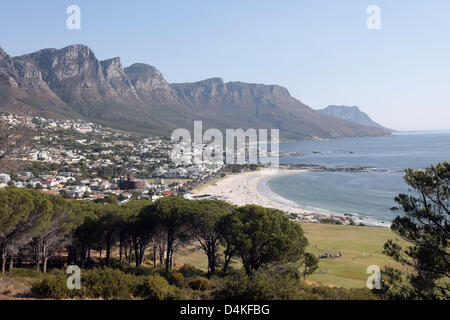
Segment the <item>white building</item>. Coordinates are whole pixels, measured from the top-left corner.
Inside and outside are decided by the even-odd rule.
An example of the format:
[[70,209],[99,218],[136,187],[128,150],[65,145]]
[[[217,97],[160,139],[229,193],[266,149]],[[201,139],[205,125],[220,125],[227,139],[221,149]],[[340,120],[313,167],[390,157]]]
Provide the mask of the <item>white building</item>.
[[7,184],[11,179],[10,175],[9,174],[1,173],[0,174],[0,183],[2,183]]

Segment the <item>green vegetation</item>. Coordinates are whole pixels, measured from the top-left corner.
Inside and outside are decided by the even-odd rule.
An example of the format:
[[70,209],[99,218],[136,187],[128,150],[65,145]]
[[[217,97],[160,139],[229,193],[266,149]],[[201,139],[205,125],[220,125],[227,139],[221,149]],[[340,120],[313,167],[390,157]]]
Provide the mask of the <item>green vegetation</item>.
[[[161,198],[155,202],[145,201],[130,201],[124,204],[69,201],[59,196],[50,196],[33,189],[9,187],[0,190],[0,246],[2,273],[0,280],[0,294],[8,292],[18,283],[31,283],[34,294],[58,299],[73,298],[135,299],[400,299],[448,299],[449,270],[448,253],[449,164],[445,163],[422,171],[408,170],[405,179],[415,193],[409,196],[400,194],[396,199],[407,215],[394,219],[391,231],[387,228],[329,224],[297,224],[281,211],[253,205],[238,207],[212,200],[193,201],[180,197]],[[67,290],[65,266],[74,264],[82,267],[82,290]],[[365,288],[368,277],[366,270],[371,264],[384,268],[382,289],[371,291]],[[195,261],[195,266],[189,265],[186,261]]]
[[[383,245],[389,238],[395,238],[395,234],[389,228],[381,227],[320,224],[315,223],[302,223],[301,225],[305,234],[309,241],[309,245],[307,251],[312,253],[318,257],[326,253],[333,254],[341,252],[343,256],[319,259],[318,269],[313,274],[306,277],[307,282],[328,286],[350,288],[361,288],[366,287],[366,282],[369,275],[366,272],[368,266],[373,265],[378,265],[381,269],[385,266],[395,266],[405,271],[408,269],[402,266],[383,254]],[[400,241],[406,245],[406,241]]]
[[423,170],[417,170],[408,169],[404,178],[406,182],[412,189],[412,195],[400,194],[395,200],[400,205],[405,213],[404,217],[398,217],[393,221],[392,230],[398,235],[410,243],[406,248],[397,241],[389,240],[384,246],[384,253],[403,265],[411,267],[414,271],[409,273],[405,277],[400,270],[388,266],[384,271],[386,283],[383,289],[391,299],[421,299],[430,300],[441,299],[448,300],[450,296],[450,261],[449,244],[450,226],[449,222],[450,208],[450,163],[445,162]]
[[342,221],[334,218],[322,218],[324,219],[320,219],[320,223],[326,224],[330,224],[341,225],[344,223]]
[[164,278],[158,275],[153,276],[148,276],[143,279],[142,283],[137,286],[136,291],[136,295],[144,298],[150,300],[167,300],[176,289],[169,285],[168,281]]
[[[0,224],[0,243],[2,262],[2,274],[6,273],[7,262],[9,262],[8,276],[14,274],[14,266],[19,263],[34,267],[36,271],[47,272],[48,263],[51,257],[50,273],[33,284],[32,292],[54,298],[121,298],[170,299],[183,296],[176,288],[184,290],[188,296],[210,298],[211,293],[228,273],[231,257],[239,258],[249,278],[259,270],[268,270],[283,264],[302,263],[307,242],[299,225],[291,221],[280,211],[252,205],[235,207],[221,201],[193,201],[180,197],[162,198],[155,202],[145,201],[130,201],[123,205],[85,201],[69,201],[59,196],[46,195],[36,190],[8,187],[0,190],[1,219]],[[207,272],[186,265],[175,271],[173,259],[179,249],[188,246],[199,246],[208,262]],[[69,290],[66,286],[66,275],[61,267],[65,265],[78,265],[83,268],[82,290]],[[67,253],[67,257],[61,257],[61,252]],[[222,268],[220,274],[216,275],[218,268]]]
[[[301,226],[309,244],[305,251],[312,253],[315,258],[326,253],[331,254],[341,252],[343,256],[323,259],[319,259],[318,268],[310,275],[306,274],[306,282],[318,285],[349,288],[364,288],[369,274],[365,273],[369,265],[378,265],[382,268],[386,266],[394,266],[406,272],[409,268],[394,261],[383,253],[383,244],[389,239],[397,237],[389,228],[381,227],[335,225],[312,223],[302,223]],[[202,251],[193,247],[182,249],[174,260],[178,264],[188,263],[207,271],[207,260]],[[236,256],[231,265],[238,269],[243,265]],[[400,239],[400,243],[407,245],[406,241]],[[303,275],[305,263],[300,270]]]
[[247,205],[234,209],[231,214],[225,216],[218,224],[219,233],[222,234],[226,243],[225,258],[225,267],[227,266],[228,260],[232,255],[238,255],[241,259],[246,273],[250,276],[256,271],[273,263],[294,263],[302,259],[305,253],[304,249],[309,241],[304,237],[302,228],[297,223],[292,223],[284,213],[278,210],[260,207],[255,205]]
[[242,273],[235,273],[225,277],[221,288],[212,294],[215,299],[226,300],[232,299],[245,300],[376,300],[380,298],[367,288],[355,289],[334,288],[319,286],[310,286],[301,281],[301,275],[297,270],[288,268],[280,270],[275,273],[264,270],[260,270],[250,277]]

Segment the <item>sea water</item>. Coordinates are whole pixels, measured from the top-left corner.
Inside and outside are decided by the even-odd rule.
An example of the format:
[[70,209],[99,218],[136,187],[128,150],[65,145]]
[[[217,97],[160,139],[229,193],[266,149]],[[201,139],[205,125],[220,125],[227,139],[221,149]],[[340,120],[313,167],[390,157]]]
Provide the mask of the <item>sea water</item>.
[[402,212],[390,210],[397,205],[393,199],[400,193],[409,193],[409,188],[403,180],[405,168],[422,169],[444,161],[450,161],[450,132],[410,132],[408,133],[397,133],[388,137],[349,138],[326,141],[316,141],[284,143],[280,145],[280,153],[297,152],[300,156],[282,157],[279,163],[286,164],[300,164],[325,166],[331,168],[351,168],[370,167],[374,169],[369,172],[309,172],[280,176],[265,181],[272,192],[285,199],[304,207],[318,209],[343,214],[355,214],[368,221],[389,222]]

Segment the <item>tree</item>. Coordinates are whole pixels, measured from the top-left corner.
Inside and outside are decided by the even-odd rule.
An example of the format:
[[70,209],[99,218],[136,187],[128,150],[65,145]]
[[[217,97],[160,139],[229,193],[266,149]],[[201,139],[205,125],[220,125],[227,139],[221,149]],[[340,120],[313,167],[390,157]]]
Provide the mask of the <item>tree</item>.
[[141,267],[144,261],[145,253],[159,229],[158,220],[156,214],[156,209],[154,204],[148,201],[130,201],[127,205],[127,207],[131,212],[128,219],[128,223],[126,228],[127,232],[131,239],[135,253],[135,257],[136,267]]
[[34,206],[27,219],[25,222],[19,224],[20,236],[22,240],[23,244],[30,244],[37,271],[40,271],[40,266],[44,259],[44,255],[48,257],[46,250],[45,241],[42,241],[42,235],[50,226],[51,216],[52,218],[53,204],[41,192],[34,190],[27,190],[33,198]]
[[306,238],[300,225],[290,221],[289,219],[282,211],[253,205],[246,205],[246,206],[235,208],[228,219],[230,224],[229,229],[229,233],[225,235],[227,239],[236,249],[243,263],[246,272],[249,276],[260,268],[276,262],[297,262],[304,256],[304,250],[308,243]]
[[306,280],[306,276],[312,274],[316,269],[317,271],[319,261],[317,257],[312,254],[307,252],[304,256],[303,261],[304,268],[303,272],[303,276],[304,280]]
[[195,202],[192,207],[192,213],[190,221],[192,235],[197,241],[200,247],[205,253],[208,259],[208,274],[214,274],[216,270],[218,254],[218,249],[222,238],[218,228],[218,223],[224,214],[231,213],[232,207],[228,204],[226,202],[213,200],[201,200]]
[[99,209],[97,209],[100,205],[90,201],[77,201],[72,204],[72,210],[76,216],[82,217],[83,221],[73,232],[73,247],[78,247],[80,254],[81,262],[81,266],[85,267],[86,262],[90,262],[90,257],[91,249],[97,245],[102,239],[100,227],[99,218],[95,213],[99,211]]
[[[14,187],[9,187],[0,191],[0,207],[2,208],[0,212],[0,247],[2,255],[2,272],[5,273],[5,267],[7,256],[10,260],[10,269],[12,269],[13,261],[19,250],[31,242],[34,237],[47,227],[51,216],[52,205],[41,193],[28,189],[18,189]],[[36,245],[33,249],[33,256],[38,268],[42,252]]]
[[181,197],[168,197],[159,199],[155,203],[155,210],[156,208],[158,222],[166,236],[166,269],[167,271],[171,269],[173,265],[173,254],[180,245],[189,241],[191,237],[189,227],[191,201]]
[[15,251],[15,247],[17,247],[17,239],[20,234],[19,229],[19,224],[25,222],[33,208],[33,199],[30,194],[13,187],[8,187],[0,190],[0,249],[2,264],[1,271],[3,275],[6,271],[6,263],[8,255]]
[[150,201],[152,201],[154,196],[156,195],[157,191],[155,189],[151,188],[150,190],[149,188],[148,194],[150,198]]
[[67,246],[71,241],[71,233],[76,227],[82,223],[83,219],[83,215],[75,215],[73,211],[73,205],[60,196],[42,195],[38,195],[48,199],[52,205],[50,221],[44,226],[46,227],[41,228],[35,238],[35,242],[38,242],[42,251],[41,258],[42,256],[42,271],[47,273],[47,264],[49,257],[51,257],[54,252]]
[[222,270],[223,274],[224,273],[228,272],[228,268],[231,262],[232,258],[238,255],[238,251],[235,246],[235,242],[233,236],[233,225],[234,217],[230,213],[226,215],[222,216],[216,225],[216,231],[220,234],[221,244],[224,248],[223,255],[224,253],[224,260]]
[[120,230],[119,228],[122,218],[122,210],[120,206],[115,204],[104,204],[100,206],[101,210],[99,218],[99,222],[104,242],[106,249],[106,253],[105,262],[106,266],[110,267],[111,261],[111,252],[118,239]]
[[415,271],[404,278],[399,270],[392,268],[385,268],[385,289],[389,297],[407,299],[450,299],[450,285],[448,281],[450,276],[449,247],[449,241],[450,227],[449,223],[450,195],[449,189],[450,183],[450,166],[449,162],[445,162],[423,170],[407,169],[404,180],[411,188],[412,195],[401,194],[395,199],[404,211],[404,216],[397,216],[391,225],[391,229],[402,238],[412,244],[404,249],[396,242],[392,240],[387,241],[384,246],[384,253],[404,265],[411,267]]

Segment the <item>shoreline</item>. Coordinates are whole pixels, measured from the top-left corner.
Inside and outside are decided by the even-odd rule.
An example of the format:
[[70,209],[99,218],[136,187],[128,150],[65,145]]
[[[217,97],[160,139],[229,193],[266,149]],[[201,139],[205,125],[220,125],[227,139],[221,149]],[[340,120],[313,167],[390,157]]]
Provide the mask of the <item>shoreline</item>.
[[349,224],[352,220],[357,224],[361,222],[368,226],[390,227],[388,223],[384,224],[374,221],[361,218],[355,215],[338,213],[312,208],[307,208],[293,201],[286,199],[272,191],[268,186],[267,182],[273,178],[288,175],[316,171],[312,168],[291,169],[281,168],[277,170],[263,168],[257,171],[246,172],[225,176],[215,183],[205,186],[199,190],[192,191],[193,198],[212,197],[240,206],[248,204],[253,204],[280,210],[289,215],[298,222],[320,223],[321,219],[332,218],[340,221],[344,224]]
[[318,222],[322,219],[332,217],[347,220],[345,216],[339,216],[316,210],[310,210],[294,206],[294,203],[284,203],[279,199],[275,200],[260,191],[260,185],[269,179],[275,177],[291,174],[301,173],[311,171],[308,169],[289,169],[269,170],[261,169],[260,171],[248,172],[232,175],[228,175],[220,180],[216,183],[207,186],[198,191],[191,192],[194,197],[211,196],[218,198],[238,206],[249,204],[253,204],[280,210],[289,214],[297,214],[298,222]]

